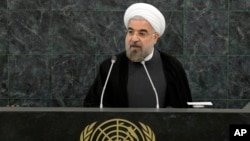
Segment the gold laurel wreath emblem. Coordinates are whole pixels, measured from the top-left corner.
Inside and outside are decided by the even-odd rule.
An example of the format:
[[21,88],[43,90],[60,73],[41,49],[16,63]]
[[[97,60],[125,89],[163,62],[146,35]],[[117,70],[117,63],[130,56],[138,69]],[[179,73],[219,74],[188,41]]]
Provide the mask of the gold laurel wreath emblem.
[[147,141],[156,141],[154,132],[152,131],[150,127],[140,122],[139,122],[142,128],[143,128],[143,132],[145,136],[146,140]]
[[[135,130],[139,130],[139,128],[137,127],[133,127],[137,129],[132,129],[132,125],[131,127],[130,125],[126,127],[128,130],[128,134],[133,137],[133,141],[156,141],[156,139],[155,135],[153,131],[149,126],[144,124],[140,122],[139,123],[141,127],[141,129],[142,130],[138,131],[138,134],[136,134]],[[95,136],[96,130],[101,130],[96,128],[95,126],[97,122],[94,122],[88,125],[87,125],[81,133],[80,137],[80,141],[92,141],[93,139],[91,140],[92,137]],[[111,119],[114,120],[120,120],[125,121],[127,120],[121,119]],[[141,140],[137,137],[141,135],[143,135],[143,138],[142,136]],[[124,123],[119,124],[123,126],[124,126]],[[105,124],[110,121],[112,121],[110,120],[108,121],[106,121]],[[129,139],[127,139],[123,141],[129,141]],[[110,138],[109,141],[112,141]],[[142,134],[139,134],[141,133],[142,131]],[[102,124],[104,124],[103,122]]]
[[80,136],[80,141],[90,141],[90,138],[92,133],[94,129],[94,125],[97,123],[95,122],[91,124],[85,127],[85,128],[82,132]]

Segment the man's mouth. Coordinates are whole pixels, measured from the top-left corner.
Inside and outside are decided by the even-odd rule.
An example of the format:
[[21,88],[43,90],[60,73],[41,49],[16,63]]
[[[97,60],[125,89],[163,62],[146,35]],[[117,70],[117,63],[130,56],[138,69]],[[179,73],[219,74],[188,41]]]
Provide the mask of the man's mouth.
[[131,45],[130,44],[130,48],[141,48],[141,46],[137,45],[133,45],[135,44]]

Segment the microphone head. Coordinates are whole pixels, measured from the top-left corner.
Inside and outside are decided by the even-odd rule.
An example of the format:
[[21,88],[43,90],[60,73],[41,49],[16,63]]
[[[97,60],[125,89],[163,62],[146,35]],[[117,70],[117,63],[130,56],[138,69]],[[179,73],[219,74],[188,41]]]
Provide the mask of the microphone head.
[[112,56],[111,61],[113,63],[115,63],[117,59],[117,57],[116,56]]
[[145,63],[144,59],[142,62],[141,60],[141,64],[144,65]]
[[140,63],[144,65],[145,63],[145,62],[144,58],[141,58]]

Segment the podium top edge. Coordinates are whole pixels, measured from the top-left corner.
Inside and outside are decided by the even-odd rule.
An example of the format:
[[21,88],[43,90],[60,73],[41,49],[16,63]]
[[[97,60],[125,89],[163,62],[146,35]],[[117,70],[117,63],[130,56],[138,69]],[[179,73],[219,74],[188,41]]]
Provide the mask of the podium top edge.
[[105,108],[101,109],[99,108],[95,108],[75,107],[0,107],[0,113],[3,112],[141,112],[152,113],[156,112],[163,113],[161,112],[178,113],[250,113],[250,110],[244,109],[227,109],[201,108],[162,108],[158,109],[154,108]]

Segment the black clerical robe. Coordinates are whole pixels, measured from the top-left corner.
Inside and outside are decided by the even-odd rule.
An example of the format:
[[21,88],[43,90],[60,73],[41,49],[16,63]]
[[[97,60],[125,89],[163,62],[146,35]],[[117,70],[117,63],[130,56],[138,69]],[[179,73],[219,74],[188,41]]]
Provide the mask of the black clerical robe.
[[[186,102],[192,102],[191,93],[186,74],[181,63],[175,58],[160,51],[159,51],[162,60],[165,78],[167,86],[166,87],[164,106],[160,108],[167,107],[184,108],[188,107]],[[113,67],[105,92],[103,102],[103,107],[128,107],[128,96],[127,92],[128,72],[128,65],[129,61],[127,57],[125,52],[116,55],[117,59]],[[103,87],[111,64],[111,60],[110,58],[101,63],[97,76],[94,82],[86,96],[84,102],[84,107],[98,107],[100,104],[100,99]],[[140,102],[140,100],[137,101]]]

